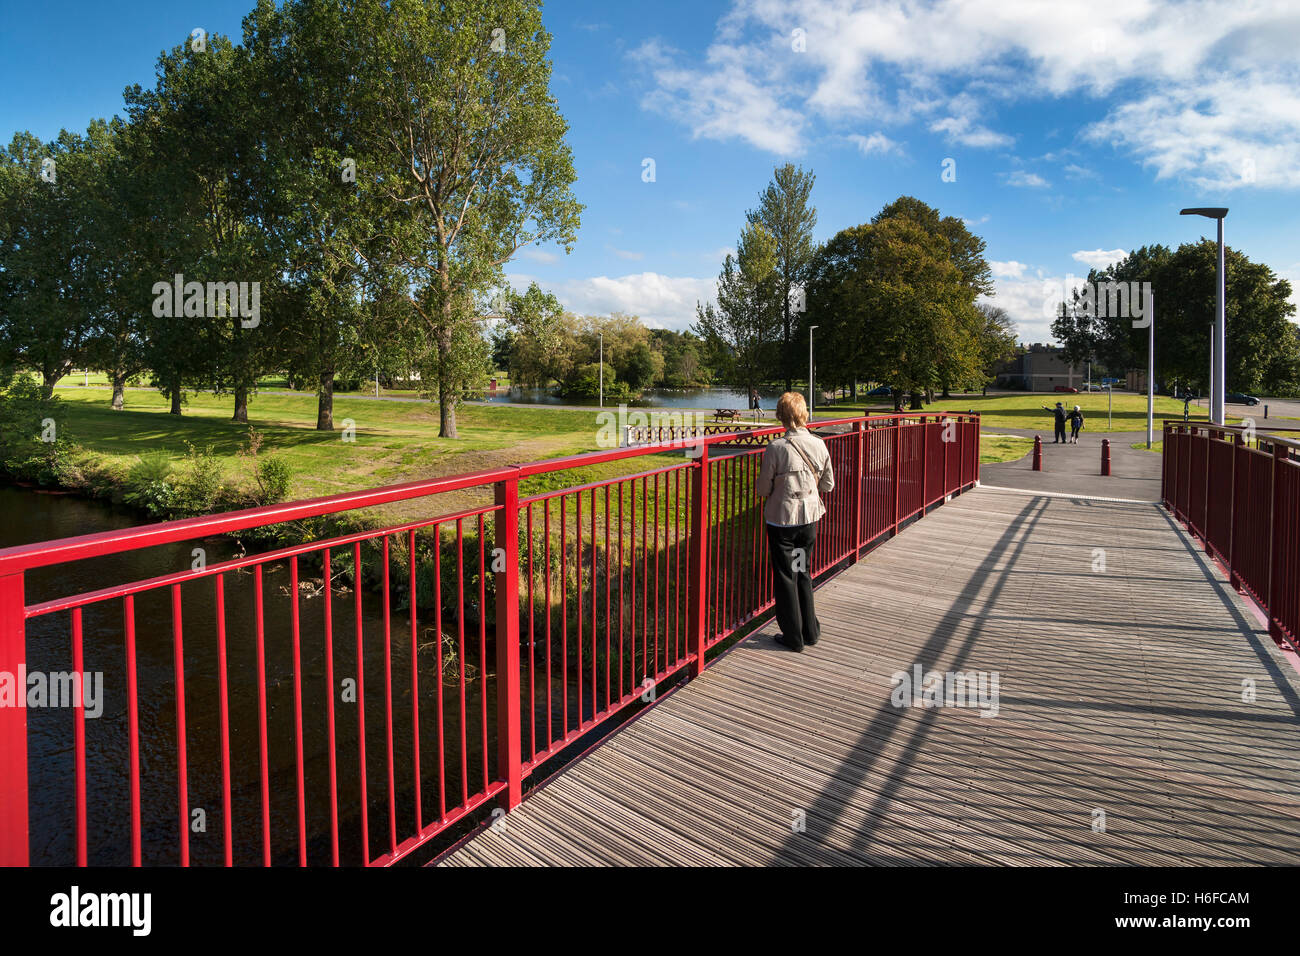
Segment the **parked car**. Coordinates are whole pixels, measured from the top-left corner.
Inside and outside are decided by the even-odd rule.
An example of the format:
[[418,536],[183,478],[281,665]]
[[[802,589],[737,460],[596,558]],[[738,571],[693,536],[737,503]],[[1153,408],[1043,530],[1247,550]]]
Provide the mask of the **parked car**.
[[1070,393],[1078,393],[1078,389],[1074,387],[1066,385],[1057,385],[1054,390],[1057,392]]
[[1242,393],[1230,393],[1225,396],[1225,402],[1236,404],[1244,404],[1248,406],[1254,406],[1260,404],[1260,398]]
[[891,396],[893,392],[891,387],[886,385],[882,385],[870,390],[866,393],[868,397],[883,396]]
[[1099,392],[1104,391],[1104,387],[1096,383],[1084,383],[1083,390],[1089,392]]

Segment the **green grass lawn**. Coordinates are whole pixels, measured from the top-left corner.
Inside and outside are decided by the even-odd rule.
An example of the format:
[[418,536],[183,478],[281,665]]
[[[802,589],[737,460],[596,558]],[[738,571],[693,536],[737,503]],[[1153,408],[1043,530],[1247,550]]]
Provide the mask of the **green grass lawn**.
[[1033,439],[1019,436],[990,434],[986,433],[981,435],[980,450],[980,464],[988,464],[1016,460],[1033,450]]
[[[984,428],[1012,428],[1053,430],[1053,416],[1041,406],[1052,407],[1058,399],[1069,409],[1078,404],[1085,417],[1087,432],[1135,431],[1145,429],[1147,401],[1146,395],[1126,392],[1114,392],[1111,423],[1108,428],[1107,413],[1108,396],[1104,393],[1019,393],[1007,395],[959,397],[947,400],[939,400],[923,409],[925,413],[974,411],[980,413]],[[1183,402],[1166,396],[1155,396],[1154,415],[1157,429],[1162,418],[1182,418]],[[817,410],[820,417],[861,413],[863,406],[839,405]],[[1194,421],[1207,421],[1205,410],[1192,405],[1190,418]],[[867,406],[869,412],[889,412],[892,407]]]
[[[251,464],[238,454],[247,444],[250,426],[263,436],[262,452],[283,456],[293,471],[292,497],[304,498],[576,454],[598,449],[598,409],[461,405],[457,412],[460,440],[438,438],[438,407],[430,403],[380,402],[346,394],[336,394],[334,409],[335,432],[315,431],[317,402],[313,395],[256,394],[249,406],[249,426],[231,422],[232,398],[205,393],[189,394],[182,417],[170,416],[166,399],[154,390],[128,391],[125,411],[111,410],[108,391],[65,387],[56,390],[63,404],[62,434],[81,447],[94,467],[125,475],[141,455],[161,450],[179,464],[187,453],[187,442],[199,448],[211,445],[222,461],[227,480],[246,485],[251,482]],[[681,454],[637,457],[529,480],[520,491],[528,495],[681,462]],[[1025,454],[1032,443],[1027,438],[987,435],[981,449],[981,462],[1012,460]],[[439,512],[483,505],[485,492],[449,495],[437,504]],[[428,511],[427,503],[411,502],[385,510],[404,517]]]

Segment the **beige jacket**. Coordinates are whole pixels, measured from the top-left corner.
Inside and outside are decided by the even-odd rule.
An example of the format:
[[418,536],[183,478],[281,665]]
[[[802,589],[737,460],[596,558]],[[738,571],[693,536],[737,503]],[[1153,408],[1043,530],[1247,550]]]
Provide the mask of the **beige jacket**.
[[[819,520],[826,512],[818,493],[829,493],[834,487],[834,478],[829,453],[824,442],[802,427],[790,430],[770,443],[764,453],[756,487],[757,493],[767,499],[764,508],[764,520],[769,524],[789,526],[806,524]],[[814,467],[815,475],[809,468],[809,462]]]

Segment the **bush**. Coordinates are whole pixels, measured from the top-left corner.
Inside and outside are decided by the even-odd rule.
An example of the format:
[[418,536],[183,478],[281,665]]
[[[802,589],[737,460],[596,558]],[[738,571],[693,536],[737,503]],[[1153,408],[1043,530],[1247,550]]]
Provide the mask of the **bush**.
[[222,467],[214,452],[213,445],[208,445],[201,450],[187,441],[188,450],[186,460],[188,468],[175,482],[173,506],[178,512],[188,516],[204,515],[218,509],[225,491],[222,479]]
[[65,432],[57,424],[61,416],[61,404],[58,398],[45,399],[42,395],[42,386],[29,374],[25,373],[10,380],[0,396],[0,465],[5,473],[17,480],[36,482],[43,485],[61,485],[76,478],[77,471],[71,462],[71,444]]
[[172,463],[164,451],[155,451],[140,457],[138,462],[129,472],[127,478],[128,489],[123,496],[124,501],[143,510],[156,517],[166,517],[174,506],[176,495],[174,486],[167,480],[172,470]]
[[283,458],[262,456],[255,461],[255,475],[259,491],[259,505],[273,504],[286,500],[289,496],[291,486],[292,470]]

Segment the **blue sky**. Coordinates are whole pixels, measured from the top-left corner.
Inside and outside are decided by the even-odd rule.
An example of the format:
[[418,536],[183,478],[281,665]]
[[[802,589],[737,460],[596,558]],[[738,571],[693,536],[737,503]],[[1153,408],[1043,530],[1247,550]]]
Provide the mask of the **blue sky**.
[[[987,242],[1000,304],[1013,314],[1025,342],[1049,339],[1045,304],[1068,282],[1142,244],[1192,241],[1213,231],[1212,221],[1177,216],[1183,206],[1227,205],[1227,242],[1300,286],[1300,237],[1293,227],[1300,203],[1300,5],[1276,2],[1147,2],[972,0],[939,3],[835,0],[623,3],[551,0],[543,15],[553,39],[553,91],[568,122],[585,210],[579,242],[570,256],[555,247],[525,250],[508,271],[516,286],[535,279],[578,313],[629,311],[653,323],[682,329],[693,320],[696,300],[710,298],[718,270],[775,165],[790,160],[816,172],[817,239],[870,219],[886,202],[908,193],[967,221]],[[0,15],[0,138],[25,128],[46,139],[122,110],[122,88],[152,82],[156,57],[197,27],[237,37],[252,0],[93,2],[6,3]],[[645,159],[654,160],[655,182],[641,178]],[[948,159],[956,180],[941,178]]]

